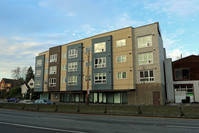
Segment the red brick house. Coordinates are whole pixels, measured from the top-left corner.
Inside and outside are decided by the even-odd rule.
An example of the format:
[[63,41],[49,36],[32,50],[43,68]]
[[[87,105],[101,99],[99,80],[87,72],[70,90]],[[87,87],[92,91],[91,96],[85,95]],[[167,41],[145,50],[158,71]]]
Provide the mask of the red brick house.
[[190,98],[190,102],[199,102],[199,56],[195,55],[193,55],[183,58],[180,59],[173,62],[172,61],[173,77],[173,83],[175,98],[175,102],[177,103],[181,103],[184,98],[186,101],[186,97],[188,97]]
[[4,90],[8,91],[12,88],[16,86],[20,86],[22,82],[19,80],[11,79],[3,78],[0,83],[0,90]]

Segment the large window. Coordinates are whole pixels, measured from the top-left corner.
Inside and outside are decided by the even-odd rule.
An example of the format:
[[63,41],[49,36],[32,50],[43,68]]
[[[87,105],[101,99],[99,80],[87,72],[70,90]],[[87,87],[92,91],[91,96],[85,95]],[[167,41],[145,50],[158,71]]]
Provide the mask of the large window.
[[37,67],[42,66],[42,61],[43,60],[39,59],[36,61],[36,65]]
[[35,87],[38,88],[42,87],[41,86],[41,81],[36,81],[35,83]]
[[72,63],[68,63],[68,72],[78,71],[77,70],[77,66],[78,68],[77,63],[78,62],[70,62]]
[[[90,59],[89,64],[89,66],[92,66],[92,61]],[[86,61],[85,64],[86,68],[88,64],[88,61]]]
[[94,64],[94,68],[102,68],[106,67],[106,57],[101,57],[103,58],[95,58],[94,61],[95,61]]
[[137,39],[138,43],[138,48],[142,48],[152,46],[152,35],[147,36],[141,37],[140,37]]
[[50,55],[50,62],[57,62],[57,54],[52,54],[54,55]]
[[64,65],[62,65],[62,70],[65,71],[66,69],[66,64]]
[[122,56],[117,56],[116,59],[117,63],[127,62],[126,61],[126,55],[120,55]]
[[118,72],[117,74],[117,78],[120,79],[126,79],[127,77],[126,72]]
[[106,83],[106,73],[95,73],[94,78],[94,83],[97,84],[101,84]]
[[49,86],[51,87],[56,86],[56,78],[50,78],[49,81]]
[[67,53],[63,53],[62,57],[65,58],[67,58]]
[[62,83],[66,83],[66,78],[62,78]]
[[117,40],[116,43],[116,47],[126,46],[126,39],[120,39],[122,40]]
[[52,66],[51,65],[49,74],[56,74],[57,70],[57,66]]
[[70,49],[69,52],[69,56],[68,54],[69,58],[74,58],[78,57],[78,50],[74,49]]
[[106,42],[100,42],[102,43],[98,43],[94,44],[94,51],[95,53],[106,52]]
[[77,76],[68,76],[68,85],[77,85]]
[[147,52],[149,53],[144,53],[138,54],[138,59],[139,65],[152,64],[153,64],[153,52]]
[[185,80],[190,79],[190,74],[189,69],[175,69],[175,80]]
[[41,75],[41,70],[36,70],[36,77],[40,77]]
[[[87,81],[87,75],[85,75],[85,81]],[[91,79],[91,75],[89,75],[89,82]]]
[[153,70],[146,70],[144,71],[140,71],[140,82],[153,82],[154,80],[154,74]]

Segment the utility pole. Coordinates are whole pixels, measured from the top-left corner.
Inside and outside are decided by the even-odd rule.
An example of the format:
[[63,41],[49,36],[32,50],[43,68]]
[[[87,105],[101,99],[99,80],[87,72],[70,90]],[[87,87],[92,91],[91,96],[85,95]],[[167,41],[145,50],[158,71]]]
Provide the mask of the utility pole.
[[88,59],[87,66],[87,96],[86,94],[87,98],[87,105],[89,105],[89,72],[90,58],[90,50],[88,50],[88,54],[87,55]]

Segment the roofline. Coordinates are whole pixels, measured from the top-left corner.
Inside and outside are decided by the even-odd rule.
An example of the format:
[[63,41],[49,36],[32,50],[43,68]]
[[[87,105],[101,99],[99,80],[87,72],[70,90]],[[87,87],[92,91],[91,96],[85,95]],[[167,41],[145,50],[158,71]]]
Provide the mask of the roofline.
[[[132,28],[132,29],[144,27],[156,24],[159,26],[159,22],[154,22],[156,23],[153,23],[141,26],[135,27],[135,28],[131,26],[126,27],[118,29],[115,30],[102,33],[88,37],[74,41],[69,42],[62,45],[57,45],[59,46],[63,46],[73,43],[80,41],[82,41],[86,39],[93,38],[104,34],[108,34],[109,33],[118,31],[130,28]],[[38,54],[40,54],[50,51],[48,50],[45,51],[41,53]]]
[[102,33],[88,37],[74,41],[64,44],[62,46],[72,43],[79,42],[77,41],[82,41],[86,39],[93,38],[97,36],[103,35],[104,34],[108,34],[109,33],[118,31],[130,28],[134,28],[132,26],[128,26],[130,27],[127,27],[115,30]]
[[192,54],[192,55],[187,56],[176,60],[171,63],[173,63],[178,61],[192,56],[196,56],[199,57],[198,55],[196,55]]

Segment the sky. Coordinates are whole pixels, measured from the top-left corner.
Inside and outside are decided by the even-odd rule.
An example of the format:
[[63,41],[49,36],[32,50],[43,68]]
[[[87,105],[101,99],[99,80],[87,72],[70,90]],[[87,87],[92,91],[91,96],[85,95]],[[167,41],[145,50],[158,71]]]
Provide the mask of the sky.
[[179,58],[181,54],[184,57],[194,54],[199,55],[199,0],[122,0],[0,0],[0,78],[12,78],[11,71],[19,67],[22,69],[30,66],[35,67],[35,56],[42,52],[47,50],[51,47],[64,44],[98,34],[130,26],[136,27],[156,22],[159,22],[161,30],[164,46],[167,52],[167,57],[175,60]]

